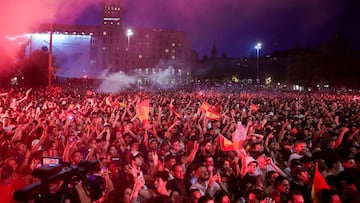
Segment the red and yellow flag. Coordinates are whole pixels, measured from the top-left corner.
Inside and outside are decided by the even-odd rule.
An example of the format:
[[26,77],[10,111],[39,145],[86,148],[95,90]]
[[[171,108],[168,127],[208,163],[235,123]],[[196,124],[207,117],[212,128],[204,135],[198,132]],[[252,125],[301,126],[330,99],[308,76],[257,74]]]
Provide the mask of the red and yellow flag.
[[221,114],[217,112],[213,111],[210,109],[207,110],[209,111],[206,111],[205,115],[207,119],[212,120],[221,120]]
[[318,164],[316,161],[315,167],[315,171],[314,175],[312,188],[311,193],[311,199],[312,199],[314,203],[320,203],[321,197],[321,191],[324,189],[328,189],[330,188],[325,179],[321,174],[319,170],[318,169]]
[[148,100],[144,100],[139,103],[136,107],[136,114],[140,121],[144,123],[148,121],[149,117],[149,108],[150,100],[146,99]]
[[200,109],[204,112],[208,111],[212,106],[208,103],[207,102],[203,102],[201,106],[200,105]]
[[250,106],[250,110],[254,112],[258,111],[259,107],[259,106],[255,104],[251,104]]
[[238,142],[234,142],[234,143],[228,139],[223,136],[224,135],[219,134],[220,149],[223,151],[233,151],[240,148],[240,143]]

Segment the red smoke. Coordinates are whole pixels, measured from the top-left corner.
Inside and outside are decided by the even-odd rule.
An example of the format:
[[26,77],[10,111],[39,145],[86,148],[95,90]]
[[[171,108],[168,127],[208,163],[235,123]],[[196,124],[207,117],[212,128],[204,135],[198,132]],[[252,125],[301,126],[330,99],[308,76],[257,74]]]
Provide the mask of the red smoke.
[[18,49],[17,43],[9,43],[6,36],[11,36],[23,34],[27,32],[30,32],[41,24],[49,24],[53,18],[56,23],[56,19],[64,19],[68,22],[71,22],[78,17],[87,6],[95,3],[99,3],[100,0],[77,0],[73,1],[63,0],[13,0],[9,1],[2,1],[0,9],[0,76],[3,76],[8,73],[10,68],[12,68],[9,62],[15,62]]

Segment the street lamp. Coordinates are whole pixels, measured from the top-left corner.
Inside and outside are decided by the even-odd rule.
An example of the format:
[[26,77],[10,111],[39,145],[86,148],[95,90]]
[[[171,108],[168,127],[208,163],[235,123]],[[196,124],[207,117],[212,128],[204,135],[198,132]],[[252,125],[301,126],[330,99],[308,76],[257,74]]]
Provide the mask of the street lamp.
[[127,29],[126,36],[127,34],[128,44],[127,48],[129,49],[130,39],[131,35],[132,37],[134,33],[133,32],[131,29]]
[[257,59],[256,67],[257,65],[257,71],[256,80],[258,84],[260,82],[259,77],[259,54],[261,47],[261,43],[258,43],[255,47],[256,51]]

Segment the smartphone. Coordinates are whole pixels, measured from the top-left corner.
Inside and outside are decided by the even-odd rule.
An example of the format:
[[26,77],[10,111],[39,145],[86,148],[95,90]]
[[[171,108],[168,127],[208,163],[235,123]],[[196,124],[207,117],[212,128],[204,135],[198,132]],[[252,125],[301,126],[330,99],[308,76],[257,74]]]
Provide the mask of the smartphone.
[[42,157],[41,162],[41,163],[43,166],[46,165],[57,165],[61,163],[61,158],[57,157]]

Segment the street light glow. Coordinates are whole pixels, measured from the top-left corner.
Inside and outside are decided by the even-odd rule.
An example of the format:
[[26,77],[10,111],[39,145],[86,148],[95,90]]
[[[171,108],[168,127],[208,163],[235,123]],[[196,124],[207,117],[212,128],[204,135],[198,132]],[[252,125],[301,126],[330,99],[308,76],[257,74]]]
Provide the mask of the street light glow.
[[261,45],[262,47],[261,43],[258,43],[254,48],[257,50],[261,49]]
[[132,30],[131,29],[127,29],[127,34],[126,32],[128,38],[129,37],[130,37],[134,34]]
[[127,29],[126,35],[127,35],[128,44],[127,49],[129,49],[130,41],[131,35],[132,37],[134,33],[133,32],[131,29]]
[[257,61],[256,65],[257,71],[256,80],[258,84],[260,82],[259,77],[259,54],[261,47],[261,43],[256,43],[258,44],[254,47],[256,50]]

